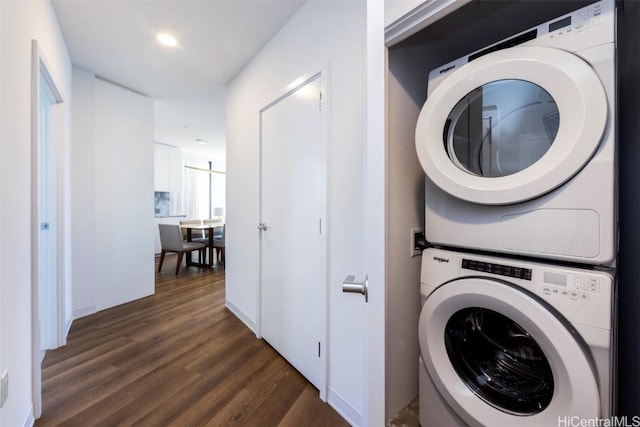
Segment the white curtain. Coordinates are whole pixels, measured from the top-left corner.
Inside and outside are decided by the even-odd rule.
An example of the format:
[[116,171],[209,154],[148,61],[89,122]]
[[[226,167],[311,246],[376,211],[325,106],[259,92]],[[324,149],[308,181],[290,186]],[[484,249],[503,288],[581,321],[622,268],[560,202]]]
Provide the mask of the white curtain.
[[[185,168],[186,215],[188,219],[205,219],[209,218],[209,172]],[[185,163],[186,165],[208,170],[208,161],[200,159],[186,158]]]
[[224,217],[226,204],[225,205],[226,197],[226,174],[212,173],[211,176],[211,195],[212,217]]
[[[208,219],[215,216],[224,216],[226,193],[226,174],[212,173],[202,170],[198,170],[185,168],[185,179],[186,211],[187,219]],[[208,160],[193,158],[185,158],[185,165],[202,169],[209,170],[210,165]]]

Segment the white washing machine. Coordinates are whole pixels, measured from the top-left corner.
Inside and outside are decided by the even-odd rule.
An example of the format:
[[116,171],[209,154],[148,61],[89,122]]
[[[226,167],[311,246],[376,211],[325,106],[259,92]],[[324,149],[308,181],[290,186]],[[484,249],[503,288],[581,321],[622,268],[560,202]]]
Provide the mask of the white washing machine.
[[594,420],[613,415],[614,367],[614,326],[615,302],[614,281],[610,274],[592,269],[572,268],[427,248],[422,256],[421,292],[424,302],[419,322],[420,359],[420,403],[419,414],[422,427],[471,426],[546,426],[569,425],[576,420]]
[[417,155],[426,174],[426,238],[432,244],[517,254],[591,264],[613,265],[617,250],[617,232],[615,158],[615,8],[613,0],[606,0],[595,3],[447,64],[430,73],[427,99],[419,116],[416,129]]

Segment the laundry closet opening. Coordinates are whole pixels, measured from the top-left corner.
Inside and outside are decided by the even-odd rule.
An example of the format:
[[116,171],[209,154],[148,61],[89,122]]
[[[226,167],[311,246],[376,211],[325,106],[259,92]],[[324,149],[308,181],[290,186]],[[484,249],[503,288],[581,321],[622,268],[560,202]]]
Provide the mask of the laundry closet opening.
[[[420,256],[412,256],[408,242],[412,230],[425,228],[425,174],[419,162],[415,147],[415,131],[419,113],[427,97],[427,85],[430,71],[444,64],[518,33],[594,2],[590,1],[567,1],[545,2],[542,8],[539,2],[505,1],[474,2],[466,4],[417,32],[408,23],[404,34],[395,27],[393,32],[387,27],[388,66],[387,73],[387,191],[388,199],[387,222],[387,273],[391,279],[387,294],[387,408],[387,413],[391,417],[418,395],[418,319],[421,307],[420,294]],[[553,133],[553,123],[549,122],[549,130]],[[487,163],[475,167],[488,168]]]

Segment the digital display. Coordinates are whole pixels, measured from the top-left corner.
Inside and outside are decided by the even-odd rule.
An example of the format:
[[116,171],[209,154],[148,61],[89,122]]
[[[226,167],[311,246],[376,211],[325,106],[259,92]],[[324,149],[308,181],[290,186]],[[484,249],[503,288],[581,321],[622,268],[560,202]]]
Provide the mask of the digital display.
[[563,274],[548,272],[544,271],[544,282],[549,284],[561,286],[566,286],[567,284],[567,275]]
[[549,32],[552,32],[565,27],[571,25],[571,16],[569,16],[549,24]]
[[462,268],[465,269],[483,272],[498,275],[526,280],[530,281],[532,276],[532,269],[496,264],[466,259],[462,259]]

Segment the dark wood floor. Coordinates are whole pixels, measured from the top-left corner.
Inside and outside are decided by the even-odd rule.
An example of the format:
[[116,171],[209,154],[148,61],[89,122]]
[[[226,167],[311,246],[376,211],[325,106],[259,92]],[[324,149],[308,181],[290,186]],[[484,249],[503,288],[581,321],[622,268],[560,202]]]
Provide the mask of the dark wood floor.
[[35,426],[241,426],[343,426],[348,425],[335,411],[318,398],[318,391],[311,385],[264,341],[258,340],[250,330],[224,307],[224,268],[208,270],[191,267],[177,278],[174,274],[175,256],[166,258],[162,273],[156,275],[156,295],[88,316],[74,321],[65,347],[48,352],[43,363],[43,414]]

